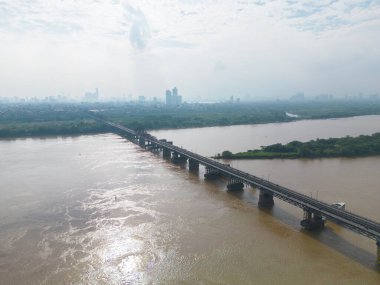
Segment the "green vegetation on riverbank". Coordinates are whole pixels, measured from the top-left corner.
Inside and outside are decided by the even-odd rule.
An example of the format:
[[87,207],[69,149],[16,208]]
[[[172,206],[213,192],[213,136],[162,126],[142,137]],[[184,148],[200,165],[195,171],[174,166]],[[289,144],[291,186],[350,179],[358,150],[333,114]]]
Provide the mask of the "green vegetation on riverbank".
[[[303,119],[337,118],[364,115],[380,115],[380,100],[355,101],[333,100],[332,101],[294,102],[290,101],[260,102],[249,102],[237,104],[224,103],[208,104],[185,104],[181,107],[171,108],[159,103],[151,104],[117,103],[71,103],[37,104],[26,103],[14,104],[0,104],[0,138],[51,135],[71,135],[109,132],[110,130],[107,126],[92,119],[88,114],[88,110],[97,110],[97,114],[103,118],[126,126],[133,129],[144,129],[148,130],[163,129],[174,129],[195,127],[224,126],[246,124],[255,124],[279,122],[286,122]],[[295,114],[299,117],[290,117],[287,113]]]
[[110,128],[103,124],[100,124],[94,120],[77,120],[73,121],[52,121],[44,122],[22,123],[16,123],[8,124],[4,127],[0,125],[0,138],[6,138],[40,136],[52,136],[71,135],[92,134],[96,134],[110,132]]
[[108,132],[111,130],[104,124],[100,123],[88,116],[87,110],[89,106],[85,106],[70,104],[58,104],[54,105],[44,104],[5,104],[0,106],[0,138],[28,137],[35,136],[49,136],[91,134],[95,134]]
[[284,145],[279,143],[267,146],[263,146],[258,150],[251,150],[234,154],[229,151],[225,151],[220,155],[219,155],[214,158],[239,159],[260,159],[283,158],[312,158],[335,157],[359,157],[376,155],[380,155],[380,133],[376,133],[372,135],[362,135],[358,137],[351,137],[349,136],[342,138],[319,139],[306,142],[293,141]]

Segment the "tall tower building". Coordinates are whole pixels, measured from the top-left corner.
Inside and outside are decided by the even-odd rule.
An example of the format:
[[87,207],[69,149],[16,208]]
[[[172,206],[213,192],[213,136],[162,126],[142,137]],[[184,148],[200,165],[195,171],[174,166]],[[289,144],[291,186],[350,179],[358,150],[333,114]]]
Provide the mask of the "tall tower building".
[[175,87],[171,90],[173,91],[167,90],[166,91],[166,105],[171,106],[180,106],[182,103],[182,96],[178,95],[178,89],[179,88]]
[[176,100],[176,104],[177,106],[182,105],[182,96],[177,96]]
[[170,90],[166,90],[166,105],[171,105],[173,100],[172,99],[172,94]]
[[178,95],[178,91],[177,87],[174,87],[172,91],[173,96],[175,99]]

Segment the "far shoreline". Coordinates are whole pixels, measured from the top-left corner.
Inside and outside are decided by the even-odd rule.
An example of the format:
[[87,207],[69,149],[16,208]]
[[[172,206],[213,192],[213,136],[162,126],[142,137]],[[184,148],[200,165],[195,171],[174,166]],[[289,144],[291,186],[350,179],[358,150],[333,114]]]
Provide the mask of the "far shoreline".
[[[210,128],[234,127],[243,126],[258,126],[272,124],[281,124],[296,123],[306,121],[315,121],[338,120],[354,118],[380,117],[380,114],[367,114],[363,115],[345,116],[337,117],[315,118],[291,118],[287,121],[272,121],[256,123],[240,124],[216,125],[211,124],[204,126],[194,126],[174,128],[147,129],[147,132],[176,131],[177,130],[192,130]],[[0,140],[29,138],[40,137],[59,137],[89,135],[96,135],[100,134],[113,133],[108,129],[104,129],[97,131],[81,132],[76,130],[73,132],[68,132],[65,130],[60,133],[57,131],[60,129],[54,129],[54,133],[45,132],[37,133],[33,133],[31,132],[26,134],[14,135],[7,136],[1,135],[1,123],[0,126]],[[53,121],[48,121],[44,123],[48,126],[50,122],[51,124],[56,123]],[[299,157],[294,157],[295,160]],[[246,159],[252,159],[247,157]],[[278,158],[277,156],[272,158]]]
[[223,151],[222,154],[218,154],[212,158],[217,159],[298,159],[341,158],[352,158],[374,156],[380,156],[380,132],[376,132],[371,135],[359,135],[354,137],[348,136],[337,138],[319,139],[319,138],[310,140],[306,142],[302,142],[295,140],[285,144],[277,143],[266,146],[263,146],[259,149],[250,150],[243,152],[233,153],[228,150]]
[[208,128],[229,127],[240,126],[261,125],[276,124],[280,124],[295,123],[305,121],[319,121],[334,120],[364,117],[380,117],[380,114],[368,114],[366,115],[360,115],[348,116],[338,117],[316,118],[306,118],[292,119],[288,121],[278,121],[266,122],[256,123],[242,124],[220,125],[214,125],[195,127],[191,127],[171,128],[149,129],[146,131],[151,132],[169,131],[176,130],[180,130],[201,129]]

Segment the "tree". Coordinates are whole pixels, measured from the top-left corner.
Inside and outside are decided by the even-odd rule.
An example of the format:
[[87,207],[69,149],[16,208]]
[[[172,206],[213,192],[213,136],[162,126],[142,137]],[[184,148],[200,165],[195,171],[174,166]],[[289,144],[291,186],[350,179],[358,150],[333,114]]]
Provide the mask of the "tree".
[[224,157],[232,157],[232,152],[228,150],[224,151],[222,153],[223,158]]

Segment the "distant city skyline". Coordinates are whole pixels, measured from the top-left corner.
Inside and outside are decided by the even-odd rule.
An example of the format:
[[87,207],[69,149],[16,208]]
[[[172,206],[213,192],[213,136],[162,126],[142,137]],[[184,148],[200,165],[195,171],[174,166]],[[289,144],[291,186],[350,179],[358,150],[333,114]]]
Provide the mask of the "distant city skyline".
[[95,101],[99,101],[99,92],[98,88],[95,88],[95,92],[86,92],[83,99],[85,101],[90,101],[88,102]]
[[47,98],[54,96],[81,99],[85,93],[97,86],[102,92],[102,99],[113,98],[125,98],[125,94],[133,94],[134,98],[155,98],[164,101],[167,86],[180,86],[188,101],[226,101],[233,96],[242,100],[287,99],[298,93],[304,93],[305,97],[332,95],[337,98],[376,94],[380,94],[380,2],[374,1],[231,1],[227,0],[205,1],[168,0],[98,1],[49,1],[5,0],[0,3],[0,97]]
[[178,106],[182,105],[182,100],[183,100],[181,95],[179,95],[177,86],[176,88],[175,86],[172,90],[166,90],[165,95],[166,95],[165,100],[166,105],[169,106]]

